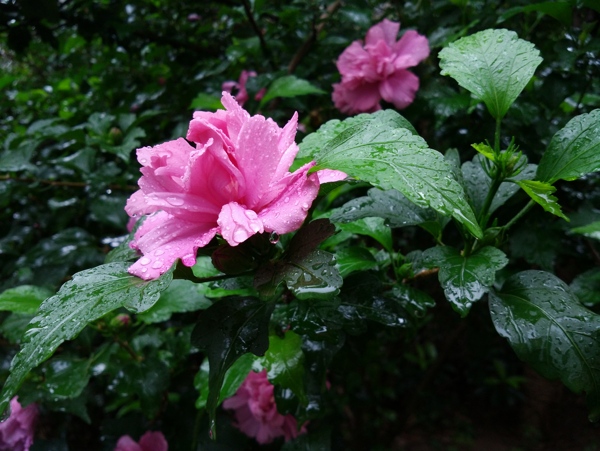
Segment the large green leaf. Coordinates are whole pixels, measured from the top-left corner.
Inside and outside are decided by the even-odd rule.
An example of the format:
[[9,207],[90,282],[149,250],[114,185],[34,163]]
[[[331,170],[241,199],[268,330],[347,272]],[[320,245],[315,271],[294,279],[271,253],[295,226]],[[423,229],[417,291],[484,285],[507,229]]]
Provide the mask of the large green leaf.
[[451,216],[464,225],[475,236],[481,238],[482,232],[469,205],[465,199],[464,190],[454,177],[451,166],[446,162],[442,154],[428,147],[425,141],[410,130],[401,126],[400,116],[384,111],[369,115],[361,115],[330,126],[326,123],[323,132],[318,131],[308,140],[307,148],[311,151],[317,147],[318,151],[313,155],[318,163],[318,168],[327,168],[341,170],[352,176],[369,182],[382,189],[396,189],[417,205],[421,207],[429,207],[447,216]]
[[157,301],[161,292],[170,284],[172,276],[170,271],[154,281],[146,281],[126,273],[130,263],[109,263],[98,267],[80,272],[74,275],[72,280],[64,284],[56,295],[52,296],[42,303],[35,318],[31,321],[24,335],[20,352],[16,355],[11,365],[11,372],[2,391],[0,401],[0,412],[4,410],[31,369],[47,359],[64,341],[76,337],[86,325],[111,311],[124,306],[138,312]]
[[173,280],[167,289],[161,293],[159,300],[149,309],[142,313],[138,314],[138,319],[146,323],[155,323],[168,320],[173,313],[177,313],[193,311],[205,309],[212,305],[212,301],[205,297],[205,293],[209,288],[204,284],[197,284],[187,280],[179,280]]
[[393,252],[392,236],[390,227],[386,224],[384,219],[379,217],[365,217],[365,218],[346,223],[338,224],[339,229],[346,232],[362,235],[370,236],[378,242],[389,252]]
[[226,372],[241,356],[249,352],[259,356],[263,356],[269,345],[268,334],[268,327],[273,305],[255,298],[247,298],[231,297],[220,300],[202,312],[192,334],[192,344],[205,352],[208,358],[210,368],[209,373],[209,390],[206,403],[214,439],[215,429],[215,414]]
[[593,239],[600,240],[600,221],[595,221],[583,226],[576,227],[571,229],[571,232],[577,233]]
[[582,114],[570,120],[563,129],[559,130],[553,137],[538,166],[537,179],[551,184],[557,180],[573,180],[587,173],[600,170],[600,108],[586,114]]
[[466,257],[462,255],[457,249],[447,246],[438,246],[425,250],[422,255],[424,265],[430,268],[439,267],[439,280],[444,290],[446,297],[454,309],[463,317],[467,315],[473,303],[481,299],[494,283],[496,271],[500,270],[509,262],[503,252],[496,248],[489,246],[483,248]]
[[519,357],[528,363],[545,377],[552,379],[559,379],[569,388],[578,394],[585,390],[590,411],[590,419],[594,421],[600,419],[600,317],[581,305],[565,283],[552,274],[541,271],[530,270],[518,273],[508,279],[500,292],[492,290],[489,295],[491,316],[497,332],[508,340]]
[[451,44],[439,53],[442,75],[449,75],[477,98],[484,101],[492,116],[497,119],[501,119],[532,77],[537,67],[542,60],[537,49],[529,42],[519,39],[515,32],[502,29],[488,29],[460,39]]

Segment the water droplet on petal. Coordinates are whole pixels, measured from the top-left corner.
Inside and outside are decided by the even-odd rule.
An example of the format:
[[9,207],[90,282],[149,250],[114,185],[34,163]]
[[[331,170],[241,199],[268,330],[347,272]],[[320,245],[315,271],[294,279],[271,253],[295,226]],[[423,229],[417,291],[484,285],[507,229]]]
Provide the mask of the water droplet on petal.
[[143,265],[147,265],[149,264],[151,260],[147,257],[142,257],[141,261],[140,259],[140,264]]
[[162,267],[163,266],[163,262],[161,260],[157,260],[152,264],[152,268],[154,269],[158,269]]
[[158,256],[163,255],[165,251],[161,249],[159,249],[155,251],[155,255]]

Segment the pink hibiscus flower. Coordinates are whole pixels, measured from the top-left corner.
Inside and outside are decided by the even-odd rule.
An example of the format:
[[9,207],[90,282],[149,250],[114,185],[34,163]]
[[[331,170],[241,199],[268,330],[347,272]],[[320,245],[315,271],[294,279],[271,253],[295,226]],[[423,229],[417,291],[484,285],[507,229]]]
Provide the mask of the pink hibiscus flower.
[[332,98],[336,107],[346,114],[379,111],[381,99],[393,104],[397,109],[403,109],[412,102],[419,87],[419,78],[407,69],[416,65],[427,57],[430,51],[427,38],[412,30],[407,31],[399,41],[395,41],[401,24],[385,19],[368,30],[364,47],[360,41],[355,41],[341,54],[336,63],[342,77],[341,83],[334,84]]
[[[222,90],[227,92],[231,94],[234,89],[237,91],[235,98],[239,105],[243,106],[245,102],[250,98],[246,89],[246,83],[250,77],[256,77],[257,73],[254,71],[249,71],[243,70],[240,75],[238,82],[232,81],[227,81],[222,84]],[[257,101],[261,100],[264,96],[266,89],[262,87],[257,93],[254,98]]]
[[140,438],[139,442],[135,442],[130,436],[126,435],[121,437],[118,441],[114,451],[168,451],[168,444],[164,436],[161,432],[156,432],[148,431]]
[[20,405],[16,396],[10,402],[10,416],[4,421],[0,423],[0,451],[28,451],[33,444],[34,432],[39,410],[36,404],[31,404],[24,408]]
[[251,116],[241,108],[231,95],[223,92],[222,102],[226,109],[213,112],[195,112],[186,137],[194,146],[182,138],[152,147],[138,149],[137,154],[143,176],[139,180],[140,189],[129,198],[125,209],[131,217],[151,214],[138,229],[130,246],[141,251],[143,256],[129,268],[129,272],[146,280],[155,279],[168,270],[178,258],[187,266],[195,265],[197,249],[206,245],[218,233],[233,247],[243,242],[256,233],[275,232],[281,235],[298,229],[306,217],[307,212],[318,193],[320,183],[345,179],[343,172],[324,170],[308,175],[309,169],[315,165],[314,160],[290,174],[289,169],[299,149],[294,141],[297,124],[297,113],[282,130],[275,122],[260,115]]
[[307,432],[304,424],[299,431],[296,420],[291,414],[281,415],[277,410],[273,392],[275,387],[267,380],[267,370],[258,373],[251,371],[234,396],[223,401],[223,408],[228,409],[233,409],[236,422],[235,426],[245,434],[256,439],[257,443],[264,444],[272,442],[275,438],[283,436],[287,441],[298,436],[298,434]]

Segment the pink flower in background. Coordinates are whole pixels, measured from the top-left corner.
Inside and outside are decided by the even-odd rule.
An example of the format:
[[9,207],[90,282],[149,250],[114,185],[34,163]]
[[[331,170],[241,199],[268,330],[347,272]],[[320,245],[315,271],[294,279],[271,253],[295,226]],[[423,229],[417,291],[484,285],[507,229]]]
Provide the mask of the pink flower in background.
[[39,412],[38,408],[36,404],[31,404],[23,409],[15,396],[10,402],[10,415],[8,419],[0,423],[0,451],[28,451],[33,444],[34,432],[35,426]]
[[385,19],[369,29],[363,46],[361,41],[356,41],[343,51],[336,63],[342,77],[341,83],[334,84],[332,97],[335,105],[340,111],[350,114],[380,110],[381,99],[393,104],[397,109],[403,109],[412,102],[419,87],[419,78],[406,69],[415,66],[429,55],[429,47],[427,38],[412,30],[407,31],[399,41],[395,41],[401,24]]
[[168,451],[168,444],[164,436],[161,432],[156,432],[148,431],[140,438],[139,442],[135,442],[130,436],[126,435],[121,437],[118,441],[114,451]]
[[195,112],[186,138],[193,142],[193,146],[182,138],[155,146],[138,149],[137,154],[143,176],[139,180],[140,189],[129,198],[125,209],[130,216],[150,215],[136,231],[130,247],[140,250],[144,256],[129,268],[130,273],[147,280],[156,278],[168,270],[178,257],[187,266],[195,265],[197,248],[206,246],[218,232],[232,247],[240,244],[256,233],[273,232],[280,234],[292,232],[300,227],[322,183],[343,179],[346,175],[338,171],[319,171],[309,175],[308,170],[316,164],[311,161],[290,174],[289,169],[299,149],[294,140],[297,126],[297,113],[282,129],[272,120],[259,115],[251,116],[241,108],[231,95],[224,91],[222,101],[226,109],[213,112]]
[[[222,90],[227,92],[231,94],[234,89],[238,91],[235,95],[235,98],[239,105],[243,106],[245,102],[250,98],[246,89],[246,83],[250,77],[256,77],[257,73],[254,71],[249,71],[243,70],[240,75],[238,82],[232,81],[227,81],[222,84]],[[263,87],[255,96],[255,100],[259,101],[263,98],[266,91]]]
[[224,409],[233,409],[236,421],[235,426],[245,434],[256,439],[257,443],[264,444],[272,442],[275,438],[283,436],[287,441],[306,431],[305,424],[299,431],[296,420],[291,414],[281,415],[277,410],[273,392],[275,387],[267,380],[267,373],[264,369],[261,373],[251,371],[234,396],[225,400],[223,404]]

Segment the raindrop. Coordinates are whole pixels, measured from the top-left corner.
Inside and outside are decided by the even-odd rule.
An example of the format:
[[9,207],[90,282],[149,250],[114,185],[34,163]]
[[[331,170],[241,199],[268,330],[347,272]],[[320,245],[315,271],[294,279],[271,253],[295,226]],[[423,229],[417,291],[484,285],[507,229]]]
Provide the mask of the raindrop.
[[285,197],[284,200],[285,203],[288,203],[290,199],[289,197]]
[[269,236],[269,241],[271,244],[275,244],[278,243],[279,239],[279,234],[278,234],[275,232],[271,232],[271,233]]
[[157,260],[152,264],[152,268],[154,269],[158,269],[162,267],[163,266],[163,262],[161,260]]
[[140,259],[140,264],[143,265],[147,265],[149,264],[151,260],[147,257],[142,257],[144,258]]
[[176,206],[180,206],[184,204],[184,200],[178,197],[167,197],[167,201],[172,205]]
[[159,249],[155,251],[155,255],[158,256],[162,255],[164,254],[164,250],[160,249]]

